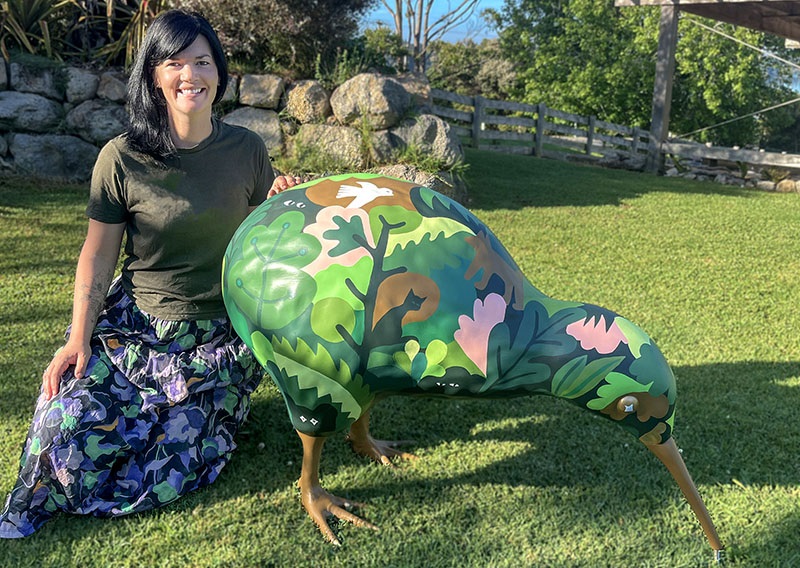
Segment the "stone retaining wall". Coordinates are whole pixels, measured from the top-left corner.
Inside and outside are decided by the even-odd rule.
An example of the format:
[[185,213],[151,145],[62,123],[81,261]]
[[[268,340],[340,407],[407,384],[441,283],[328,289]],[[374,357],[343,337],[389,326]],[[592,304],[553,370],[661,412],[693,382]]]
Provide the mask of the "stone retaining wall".
[[[226,111],[221,118],[226,122],[244,126],[259,134],[273,157],[294,152],[298,144],[324,154],[353,171],[394,165],[401,150],[412,145],[446,170],[463,161],[463,151],[457,137],[446,122],[428,111],[431,102],[430,89],[425,80],[414,76],[357,75],[329,94],[318,81],[304,80],[289,83],[279,76],[250,74],[239,77],[233,75],[221,105]],[[127,119],[125,108],[126,77],[117,70],[96,71],[48,62],[6,63],[0,58],[0,171],[80,181],[89,179],[97,153],[108,140],[124,131]],[[463,202],[466,188],[458,187],[444,190]]]

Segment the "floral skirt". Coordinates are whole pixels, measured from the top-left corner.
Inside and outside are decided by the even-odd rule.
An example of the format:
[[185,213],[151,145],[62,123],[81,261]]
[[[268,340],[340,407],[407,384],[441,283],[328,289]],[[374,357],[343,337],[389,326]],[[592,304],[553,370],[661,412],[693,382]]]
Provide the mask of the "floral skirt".
[[250,351],[234,333],[227,319],[187,321],[166,321],[151,316],[139,310],[117,281],[112,288],[91,340],[92,355],[84,378],[76,379],[70,370],[63,376],[59,393],[49,400],[40,395],[20,462],[19,476],[0,515],[0,539],[29,536],[59,511],[100,516],[118,516],[162,506],[193,490],[214,482],[235,448],[234,437],[249,412],[250,396],[260,381],[261,371]]

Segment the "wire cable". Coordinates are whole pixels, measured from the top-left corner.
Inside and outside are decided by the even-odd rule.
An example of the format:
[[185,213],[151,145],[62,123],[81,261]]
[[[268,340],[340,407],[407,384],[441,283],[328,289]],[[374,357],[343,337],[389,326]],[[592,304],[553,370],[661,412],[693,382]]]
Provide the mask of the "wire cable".
[[[762,48],[757,47],[710,26],[705,25],[695,18],[690,16],[686,20],[698,26],[756,51],[763,55],[777,60],[795,69],[800,70],[800,65],[787,60],[772,53]],[[691,136],[695,134],[709,130],[774,110],[789,105],[800,102],[800,97],[781,103],[750,113],[690,132],[676,136],[682,138]]]

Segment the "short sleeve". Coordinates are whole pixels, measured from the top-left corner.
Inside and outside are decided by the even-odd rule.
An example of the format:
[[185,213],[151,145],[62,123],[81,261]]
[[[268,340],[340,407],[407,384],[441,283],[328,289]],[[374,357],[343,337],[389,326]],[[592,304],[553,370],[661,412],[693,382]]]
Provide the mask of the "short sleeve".
[[121,154],[113,139],[101,149],[94,167],[90,187],[89,201],[85,212],[89,218],[106,223],[121,223],[127,221],[128,213],[124,197],[124,183],[125,177]]
[[270,158],[263,140],[257,135],[253,134],[251,137],[254,148],[254,170],[255,180],[253,188],[253,192],[249,197],[248,205],[252,207],[258,205],[264,201],[275,177]]

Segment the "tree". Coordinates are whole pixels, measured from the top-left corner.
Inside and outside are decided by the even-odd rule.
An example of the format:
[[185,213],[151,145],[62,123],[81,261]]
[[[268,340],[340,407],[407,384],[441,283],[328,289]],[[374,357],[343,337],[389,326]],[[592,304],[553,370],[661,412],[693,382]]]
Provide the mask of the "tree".
[[427,57],[429,48],[432,42],[443,37],[447,32],[467,22],[474,13],[479,0],[460,0],[454,3],[448,2],[448,10],[438,16],[431,17],[432,9],[436,0],[381,0],[382,5],[392,14],[395,33],[406,41],[411,52],[409,67],[414,70],[425,72],[427,64]]
[[312,76],[320,58],[325,64],[336,58],[338,51],[357,35],[359,20],[378,0],[174,0],[175,6],[200,11],[207,17],[218,33],[229,58],[235,64],[260,70],[290,71],[302,77]]
[[498,39],[483,39],[479,45],[468,39],[454,43],[439,41],[431,43],[427,74],[431,86],[469,96],[478,95],[495,99],[508,99],[515,88],[516,80],[515,66],[502,56]]
[[[505,0],[503,9],[489,11],[489,16],[499,33],[503,54],[518,66],[519,82],[516,97],[530,103],[542,102],[555,108],[582,114],[593,114],[606,121],[649,127],[654,77],[659,15],[658,8],[615,8],[612,0]],[[756,111],[789,99],[788,75],[756,51],[697,25],[696,21],[722,29],[740,41],[773,51],[782,51],[782,40],[756,31],[685,16],[680,21],[671,117],[671,131],[678,133],[687,133]],[[764,118],[755,116],[695,134],[694,139],[730,145],[758,143],[763,134]]]

